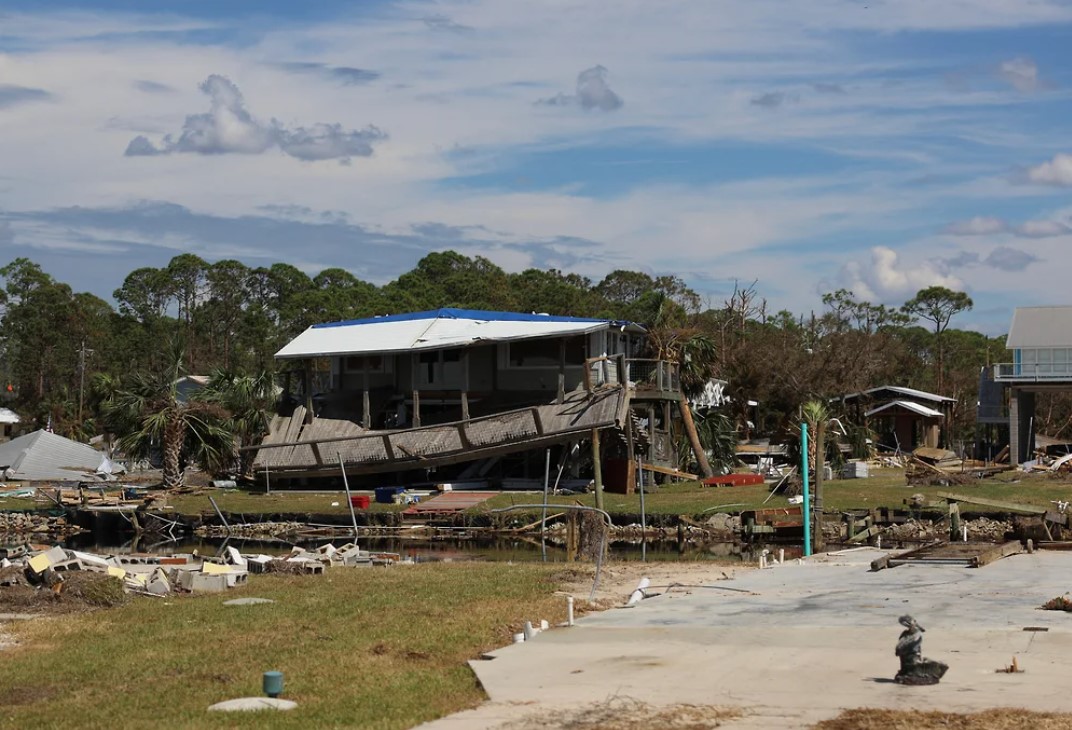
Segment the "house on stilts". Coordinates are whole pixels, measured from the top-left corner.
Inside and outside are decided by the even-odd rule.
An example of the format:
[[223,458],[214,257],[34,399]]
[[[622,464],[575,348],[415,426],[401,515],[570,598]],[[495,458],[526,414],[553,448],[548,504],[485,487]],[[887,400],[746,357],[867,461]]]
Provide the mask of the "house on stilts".
[[[586,479],[594,471],[591,453],[598,453],[607,490],[630,492],[636,480],[636,463],[662,471],[677,468],[682,396],[678,364],[643,357],[646,330],[638,324],[614,320],[444,308],[437,310],[313,325],[276,353],[283,373],[281,406],[255,456],[254,467],[259,478],[270,478],[272,485],[339,477],[341,470],[358,483],[394,478],[399,483],[481,480],[491,483],[521,477],[543,478],[546,449],[552,449],[568,474]],[[574,448],[580,443],[590,446],[594,437],[600,448]]]

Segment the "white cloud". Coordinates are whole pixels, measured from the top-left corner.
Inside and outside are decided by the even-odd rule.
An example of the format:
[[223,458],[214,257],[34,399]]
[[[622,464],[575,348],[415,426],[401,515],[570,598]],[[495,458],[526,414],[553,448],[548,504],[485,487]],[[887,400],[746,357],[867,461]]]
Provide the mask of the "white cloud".
[[1038,66],[1032,59],[1025,57],[1019,57],[1004,61],[1000,64],[998,72],[1001,77],[1018,91],[1025,92],[1032,92],[1040,88],[1040,82]]
[[842,283],[859,297],[875,302],[892,302],[903,301],[922,289],[931,286],[942,286],[955,290],[964,290],[964,284],[962,280],[943,271],[941,265],[928,261],[922,261],[913,265],[902,262],[899,253],[885,246],[878,246],[871,249],[871,261],[869,265],[854,261],[845,265],[841,274]]
[[1006,232],[1009,225],[1004,221],[995,217],[982,216],[950,224],[943,231],[948,234],[958,236],[972,236],[989,235]]
[[318,123],[308,128],[299,126],[289,130],[276,120],[266,124],[255,120],[246,108],[242,94],[235,83],[220,75],[212,74],[198,88],[211,99],[210,112],[186,116],[180,136],[166,135],[158,146],[143,135],[136,136],[128,145],[125,156],[149,156],[177,153],[195,153],[205,155],[237,153],[242,154],[260,154],[275,146],[290,156],[307,161],[333,159],[348,160],[353,156],[367,157],[373,153],[372,144],[387,137],[380,129],[370,126],[360,130],[346,130],[339,124]]
[[1045,185],[1062,186],[1072,186],[1072,154],[1057,153],[1052,160],[1027,169],[1027,179],[1031,182]]
[[1046,238],[1066,235],[1072,232],[1072,227],[1064,223],[1053,220],[1039,220],[1035,221],[1026,221],[1015,228],[1014,231],[1017,236],[1028,238]]

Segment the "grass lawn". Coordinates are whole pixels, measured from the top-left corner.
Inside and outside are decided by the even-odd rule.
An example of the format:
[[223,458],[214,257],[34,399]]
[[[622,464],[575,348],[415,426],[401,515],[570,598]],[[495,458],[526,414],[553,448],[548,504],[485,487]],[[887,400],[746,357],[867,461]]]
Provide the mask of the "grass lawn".
[[[1008,472],[964,486],[938,487],[908,487],[901,469],[873,470],[871,478],[828,481],[824,486],[825,508],[830,511],[867,509],[881,507],[905,509],[904,501],[916,493],[923,494],[931,501],[940,501],[937,492],[948,492],[1049,507],[1052,500],[1072,501],[1072,480]],[[647,514],[701,516],[716,511],[734,512],[762,507],[771,487],[763,485],[740,487],[700,487],[697,482],[680,482],[662,486],[645,497]],[[344,492],[291,491],[268,494],[238,490],[214,490],[212,494],[224,512],[242,514],[252,521],[263,515],[279,513],[349,514]],[[173,496],[167,501],[180,513],[190,515],[213,512],[206,493]],[[640,513],[640,496],[605,493],[605,508],[613,515],[635,515]],[[473,510],[480,511],[518,504],[537,503],[543,498],[541,492],[499,494]],[[28,500],[8,498],[0,501],[0,510],[41,509],[49,505]],[[551,497],[553,503],[595,505],[594,494]],[[372,503],[368,512],[397,512],[405,508],[401,506]],[[967,512],[994,513],[1001,510],[966,504],[961,509]],[[783,507],[789,504],[784,497],[774,496],[764,506]]]
[[[831,511],[884,507],[905,509],[904,500],[916,494],[923,494],[930,500],[939,502],[938,491],[1049,507],[1051,500],[1072,500],[1072,481],[1055,479],[1045,476],[1030,476],[1012,472],[965,486],[937,487],[915,487],[906,485],[903,470],[875,470],[872,477],[865,479],[832,480],[824,483],[824,509]],[[775,495],[763,506],[771,487],[763,485],[736,487],[700,487],[695,481],[659,486],[657,491],[645,496],[647,514],[696,515],[718,511],[738,511],[762,507],[784,507],[789,505],[785,497]],[[604,508],[612,514],[640,514],[640,496],[605,493]],[[504,507],[509,505],[540,502],[541,494],[514,494],[502,494],[485,503],[488,508]],[[550,501],[557,503],[578,503],[593,506],[595,502],[594,494],[554,497]],[[966,512],[1000,512],[996,509],[966,504],[961,509]]]
[[[404,728],[478,704],[485,698],[466,662],[506,642],[525,620],[559,622],[565,619],[565,599],[554,595],[557,569],[549,565],[466,564],[407,565],[380,569],[334,569],[321,576],[260,575],[251,577],[249,587],[224,593],[137,600],[119,608],[41,619],[9,626],[22,645],[0,653],[0,727],[159,728],[299,728],[322,727]],[[206,713],[205,708],[220,700],[261,694],[261,675],[266,670],[285,673],[285,698],[299,702],[298,710],[284,713]],[[244,595],[275,599],[275,604],[225,607],[222,601]]]

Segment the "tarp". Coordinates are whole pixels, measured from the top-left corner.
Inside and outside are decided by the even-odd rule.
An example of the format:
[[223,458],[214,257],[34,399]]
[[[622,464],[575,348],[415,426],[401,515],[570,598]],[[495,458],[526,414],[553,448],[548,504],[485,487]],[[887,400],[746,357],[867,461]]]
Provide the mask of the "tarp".
[[89,446],[43,430],[40,430],[0,444],[0,477],[7,480],[44,481],[60,481],[113,480],[115,474],[124,472],[123,467],[110,461],[105,454]]

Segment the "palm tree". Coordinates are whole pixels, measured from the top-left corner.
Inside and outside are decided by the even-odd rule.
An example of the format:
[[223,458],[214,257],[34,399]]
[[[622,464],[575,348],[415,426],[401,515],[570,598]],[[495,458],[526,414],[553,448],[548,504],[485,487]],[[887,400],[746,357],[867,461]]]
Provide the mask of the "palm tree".
[[134,459],[148,459],[157,447],[163,450],[163,485],[165,489],[180,487],[184,484],[184,460],[192,460],[211,472],[221,470],[232,460],[234,449],[234,436],[225,426],[230,413],[220,405],[207,398],[199,398],[197,393],[185,402],[178,397],[177,382],[182,373],[182,353],[164,371],[152,374],[137,372],[124,379],[116,390],[101,403],[101,411],[109,430],[117,435],[119,447]]
[[[236,437],[236,447],[257,445],[269,430],[270,411],[277,398],[277,388],[271,374],[263,371],[255,375],[241,375],[223,370],[216,370],[211,375],[208,383],[199,396],[206,402],[213,402],[230,412],[224,426]],[[251,476],[253,452],[239,452],[239,476]]]
[[826,449],[825,439],[827,426],[831,419],[830,413],[825,404],[817,399],[804,404],[802,408],[803,419],[807,424],[811,437],[808,442],[808,463],[814,472],[813,491],[814,495],[813,506],[814,523],[812,532],[814,545],[817,550],[822,550],[824,546],[822,531],[823,497],[823,481]]

